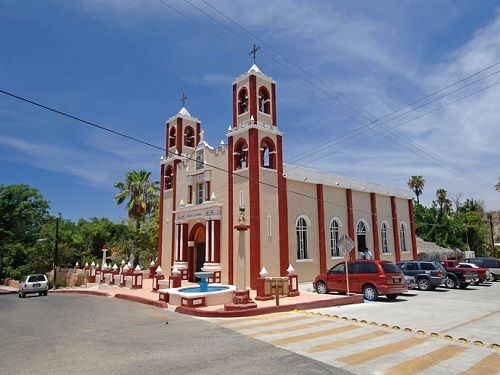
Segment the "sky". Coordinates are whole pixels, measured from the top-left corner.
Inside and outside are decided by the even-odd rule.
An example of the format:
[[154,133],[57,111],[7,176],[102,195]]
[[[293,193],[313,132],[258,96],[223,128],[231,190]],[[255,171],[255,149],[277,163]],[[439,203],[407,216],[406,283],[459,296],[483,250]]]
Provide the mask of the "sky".
[[[500,209],[500,195],[493,187],[500,175],[500,1],[284,1],[147,0],[23,1],[0,0],[0,89],[164,147],[165,121],[180,110],[182,92],[188,96],[186,108],[201,121],[207,142],[218,146],[232,120],[232,81],[251,67],[250,51],[254,43],[261,47],[257,55],[257,66],[277,82],[278,127],[284,134],[285,162],[388,185],[405,188],[411,175],[422,175],[426,182],[421,202],[431,204],[437,188],[445,188],[451,198],[484,200],[488,210]],[[51,213],[61,212],[65,218],[108,217],[115,221],[126,217],[126,208],[115,205],[113,184],[123,179],[127,170],[147,168],[158,181],[161,151],[112,135],[0,94],[0,184],[27,184],[38,188],[51,205]]]

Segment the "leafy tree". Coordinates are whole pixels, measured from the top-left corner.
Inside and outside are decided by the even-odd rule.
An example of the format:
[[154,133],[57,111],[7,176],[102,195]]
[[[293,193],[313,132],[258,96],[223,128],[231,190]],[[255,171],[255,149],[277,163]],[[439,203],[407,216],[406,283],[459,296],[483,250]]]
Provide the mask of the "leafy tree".
[[408,181],[408,187],[415,193],[417,200],[417,204],[419,204],[419,196],[423,193],[423,189],[425,184],[425,178],[424,180],[422,176],[412,176]]
[[20,268],[26,266],[26,257],[31,248],[35,245],[40,228],[48,218],[49,203],[43,197],[38,190],[27,185],[0,185],[0,279],[6,270],[7,276],[18,276],[19,272],[24,272],[25,270],[17,272]]
[[500,179],[499,177],[499,182],[494,186],[496,190],[500,192]]

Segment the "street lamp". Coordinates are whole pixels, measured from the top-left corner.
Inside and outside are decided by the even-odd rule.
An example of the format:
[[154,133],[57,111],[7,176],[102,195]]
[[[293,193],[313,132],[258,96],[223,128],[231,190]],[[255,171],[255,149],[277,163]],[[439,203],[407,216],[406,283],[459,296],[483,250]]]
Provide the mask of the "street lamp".
[[56,281],[56,270],[58,259],[58,255],[59,235],[59,224],[62,217],[61,213],[59,212],[57,217],[56,218],[56,232],[55,245],[53,261],[53,290],[57,290]]

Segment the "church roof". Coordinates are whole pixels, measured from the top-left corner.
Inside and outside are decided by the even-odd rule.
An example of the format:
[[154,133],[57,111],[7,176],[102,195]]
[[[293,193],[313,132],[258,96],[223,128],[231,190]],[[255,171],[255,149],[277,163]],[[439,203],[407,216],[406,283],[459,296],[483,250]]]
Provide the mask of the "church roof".
[[176,118],[180,117],[185,119],[190,120],[194,122],[201,122],[197,118],[192,116],[188,110],[183,106],[176,115],[173,116],[166,121],[169,122]]
[[373,192],[381,195],[394,196],[405,199],[411,199],[411,191],[404,189],[380,184],[348,177],[339,176],[334,174],[293,165],[284,164],[284,174],[287,179],[310,183],[320,184],[347,189],[349,188],[353,190],[368,193]]
[[260,70],[256,64],[253,64],[248,71],[248,73],[253,72],[261,73],[262,74],[261,70]]
[[188,117],[192,117],[191,115],[185,107],[182,107],[178,113],[178,115],[182,115]]
[[272,77],[265,75],[255,63],[250,67],[248,71],[236,78],[233,82],[234,85],[246,77],[251,74],[255,74],[262,78],[271,82],[272,83],[276,83],[272,78]]

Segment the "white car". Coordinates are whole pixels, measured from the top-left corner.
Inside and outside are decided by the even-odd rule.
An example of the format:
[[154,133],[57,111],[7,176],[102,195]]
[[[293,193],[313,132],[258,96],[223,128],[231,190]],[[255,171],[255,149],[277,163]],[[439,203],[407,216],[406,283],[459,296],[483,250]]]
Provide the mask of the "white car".
[[33,293],[37,293],[41,296],[44,295],[46,296],[48,292],[48,281],[46,275],[42,274],[35,274],[33,275],[29,275],[24,278],[20,283],[19,288],[19,298],[25,298],[26,294]]

